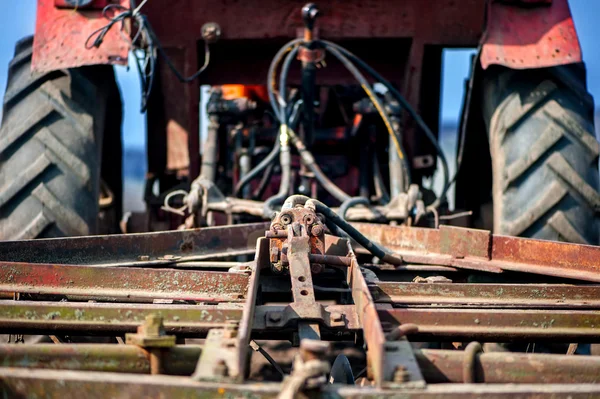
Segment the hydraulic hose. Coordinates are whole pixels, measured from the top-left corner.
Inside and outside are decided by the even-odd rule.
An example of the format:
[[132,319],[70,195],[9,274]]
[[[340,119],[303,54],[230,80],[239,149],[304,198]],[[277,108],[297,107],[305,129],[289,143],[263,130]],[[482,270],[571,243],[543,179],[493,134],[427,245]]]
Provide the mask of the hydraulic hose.
[[271,219],[275,211],[274,209],[274,205],[285,200],[286,196],[289,194],[291,183],[291,158],[290,149],[287,140],[287,136],[283,137],[283,133],[281,137],[281,150],[280,154],[281,172],[281,178],[279,192],[266,200],[263,207],[263,216],[266,218]]
[[280,110],[279,103],[277,100],[275,93],[276,77],[277,68],[283,57],[286,53],[292,50],[295,46],[303,41],[303,39],[295,39],[285,44],[276,54],[271,63],[269,67],[268,74],[268,82],[267,86],[269,99],[274,112],[275,112],[278,120],[284,120],[285,116],[279,114]]
[[315,177],[327,192],[341,202],[343,202],[351,198],[351,197],[342,190],[325,175],[316,162],[313,155],[306,147],[302,141],[291,128],[287,128],[287,132],[293,145],[297,149],[302,161],[315,176]]
[[401,141],[392,126],[391,121],[384,108],[381,102],[374,93],[369,83],[364,76],[337,47],[329,45],[328,42],[323,41],[325,44],[325,48],[338,59],[355,78],[360,84],[380,115],[396,148],[396,151],[400,159],[405,179],[403,179],[404,190],[405,192],[410,184],[410,172],[404,150],[402,146]]
[[264,159],[254,168],[244,175],[236,185],[234,189],[233,196],[236,198],[246,185],[255,178],[268,166],[275,161],[280,152],[281,146],[277,140],[274,147]]
[[340,217],[327,206],[320,201],[301,195],[293,195],[288,197],[284,203],[283,208],[292,208],[296,205],[303,205],[313,206],[316,213],[322,213],[328,221],[332,222],[345,232],[353,239],[372,254],[383,261],[396,265],[400,265],[403,261],[390,253],[386,253],[386,251],[378,245],[372,242],[352,226]]
[[[280,152],[281,146],[280,142],[276,139],[275,145],[271,151],[259,164],[240,179],[234,190],[234,197],[237,197],[242,190],[249,182],[257,177],[264,170],[270,165],[274,164],[275,161]],[[300,102],[297,102],[292,109],[290,117],[289,117],[291,126],[295,126],[297,122],[299,116]]]
[[260,199],[264,193],[269,183],[275,168],[275,163],[270,163],[267,167],[256,190],[252,193],[252,197],[255,201],[256,200]]
[[370,203],[368,199],[364,197],[352,197],[342,203],[338,211],[339,217],[344,220],[346,220],[346,214],[349,209],[357,205],[369,205],[369,202]]
[[357,56],[352,53],[348,50],[332,42],[321,40],[322,43],[329,48],[334,48],[341,52],[355,62],[375,79],[381,83],[394,95],[401,105],[410,115],[435,147],[441,162],[444,176],[444,182],[442,191],[440,195],[428,208],[429,209],[438,207],[441,201],[445,196],[449,186],[449,172],[447,160],[440,146],[436,137],[423,120],[397,89],[392,86],[390,82],[385,79],[369,65]]
[[280,114],[285,118],[279,121],[281,122],[279,123],[286,124],[285,116],[287,116],[287,78],[289,73],[289,69],[292,62],[295,58],[299,50],[299,46],[294,46],[290,51],[286,57],[282,65],[280,76],[279,86],[280,98]]

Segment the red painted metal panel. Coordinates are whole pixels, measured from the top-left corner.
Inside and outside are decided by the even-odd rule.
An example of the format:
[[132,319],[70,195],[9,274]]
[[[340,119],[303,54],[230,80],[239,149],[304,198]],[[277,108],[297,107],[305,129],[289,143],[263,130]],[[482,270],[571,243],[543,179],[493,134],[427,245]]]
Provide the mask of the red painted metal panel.
[[486,36],[481,55],[481,63],[484,70],[490,65],[497,64],[516,69],[522,69],[546,67],[581,62],[582,58],[580,46],[567,0],[554,0],[551,5],[536,7],[523,7],[497,2],[492,3]]
[[[86,65],[107,64],[115,64],[126,65],[128,52],[130,48],[129,33],[129,28],[125,25],[125,31],[120,31],[120,26],[115,26],[106,36],[100,48],[86,49],[86,41],[93,32],[107,24],[107,19],[102,16],[102,10],[80,10],[56,8],[53,0],[38,0],[36,30],[34,41],[32,64],[32,70],[43,72]],[[119,0],[119,4],[125,7],[129,7],[129,0]]]

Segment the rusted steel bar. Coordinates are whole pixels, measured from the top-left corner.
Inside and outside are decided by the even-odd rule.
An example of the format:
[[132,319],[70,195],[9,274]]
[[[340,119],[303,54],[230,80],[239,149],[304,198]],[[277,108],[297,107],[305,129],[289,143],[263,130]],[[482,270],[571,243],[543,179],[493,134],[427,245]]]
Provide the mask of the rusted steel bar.
[[119,268],[102,268],[87,266],[74,266],[22,263],[0,263],[0,292],[38,294],[47,294],[86,297],[165,299],[175,299],[211,302],[234,302],[243,300],[248,286],[248,276],[238,273],[159,269]]
[[573,308],[600,309],[600,285],[578,285],[506,284],[479,284],[439,283],[431,284],[387,282],[379,282],[369,287],[377,303],[391,303],[402,306],[411,306],[415,305],[424,306],[458,306],[471,305],[479,307],[507,308]]
[[392,327],[400,324],[413,323],[418,325],[419,331],[413,338],[427,340],[445,339],[466,340],[478,340],[498,342],[508,341],[539,340],[550,340],[558,342],[600,342],[600,312],[596,311],[564,310],[542,310],[498,309],[491,311],[487,309],[441,309],[419,308],[392,308],[386,304],[382,304],[377,307],[382,324]]
[[[280,392],[281,385],[277,383],[233,384],[218,382],[198,382],[186,377],[160,375],[156,376],[98,372],[89,372],[62,370],[36,370],[13,368],[0,368],[0,393],[6,397],[45,397],[51,391],[52,396],[67,399],[119,397],[170,398],[193,397],[207,398],[224,397],[247,397],[276,398]],[[433,384],[423,388],[412,387],[392,389],[382,389],[334,384],[323,387],[323,396],[351,398],[376,398],[397,397],[401,394],[402,398],[449,399],[472,399],[484,397],[488,399],[509,399],[529,397],[558,399],[563,398],[575,399],[597,397],[600,393],[600,385],[596,384]]]
[[212,305],[182,305],[87,303],[14,301],[6,300],[0,302],[0,332],[55,332],[62,331],[77,334],[92,334],[112,332],[135,332],[137,328],[144,320],[147,315],[153,313],[163,317],[166,332],[172,334],[184,334],[205,332],[211,328],[223,328],[229,320],[240,320],[242,316],[243,304]]
[[355,227],[368,238],[392,250],[406,262],[443,265],[492,272],[501,272],[505,270],[600,282],[600,247],[559,242],[535,240],[514,237],[494,236],[489,231],[447,226],[441,226],[438,230],[400,226],[393,226],[364,223],[354,223]]
[[[14,367],[27,368],[114,372],[141,374],[150,374],[150,364],[148,351],[134,345],[96,344],[67,344],[63,345],[47,344],[25,345],[4,344],[0,346],[0,366],[5,367]],[[202,347],[198,345],[186,345],[164,349],[162,353],[162,365],[164,374],[179,375],[189,375],[193,372]]]
[[[496,352],[475,355],[474,370],[476,382],[495,383],[546,383],[555,384],[596,383],[600,382],[600,356],[577,356]],[[431,350],[424,349],[415,351],[416,358],[428,383],[459,383],[463,382],[464,351],[438,350]]]
[[56,263],[77,265],[128,262],[137,262],[141,259],[155,260],[166,255],[177,256],[194,256],[195,260],[203,260],[211,257],[245,253],[254,254],[256,240],[267,231],[270,223],[254,223],[222,227],[213,227],[189,230],[119,235],[96,236],[0,242],[0,262]]
[[[64,345],[45,344],[31,345],[8,345],[0,345],[0,364],[4,367],[116,372],[139,374],[150,374],[150,364],[144,349],[131,345],[82,344]],[[600,381],[600,357],[491,352],[482,354],[476,357],[475,368],[477,382],[496,383],[592,383]],[[425,378],[428,383],[463,383],[462,368],[464,357],[464,351],[434,350],[415,350],[415,356]],[[163,365],[165,374],[174,375],[192,375],[201,351],[201,345],[182,345],[163,350]]]

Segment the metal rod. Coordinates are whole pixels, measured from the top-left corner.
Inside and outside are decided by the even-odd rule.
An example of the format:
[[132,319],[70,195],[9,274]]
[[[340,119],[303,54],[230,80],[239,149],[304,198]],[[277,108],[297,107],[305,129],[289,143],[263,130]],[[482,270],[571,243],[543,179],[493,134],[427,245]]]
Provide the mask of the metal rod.
[[600,309],[600,285],[581,285],[577,286],[564,284],[498,284],[450,283],[420,284],[396,282],[378,282],[370,287],[376,302],[385,303],[392,303],[396,306],[437,306],[441,305],[456,306],[470,305],[471,306],[501,308],[545,308]]
[[100,268],[88,266],[71,266],[67,267],[58,265],[17,263],[0,263],[0,292],[63,295],[75,295],[83,297],[140,298],[194,300],[208,302],[235,302],[243,299],[248,283],[248,276],[236,273],[162,269],[122,268]]
[[[54,370],[33,370],[14,368],[0,368],[0,393],[6,397],[44,397],[50,392],[56,397],[67,399],[79,399],[83,397],[138,397],[153,398],[178,397],[216,397],[227,395],[236,397],[250,394],[264,398],[276,398],[281,388],[281,383],[237,384],[221,382],[199,382],[186,378],[162,375],[154,376],[93,372]],[[400,393],[406,399],[419,398],[432,399],[442,397],[446,399],[472,399],[484,397],[488,399],[504,399],[518,397],[553,398],[570,398],[597,397],[600,393],[600,385],[595,384],[430,384],[426,388],[409,386],[394,390],[365,389],[362,387],[338,384],[328,385],[322,388],[323,396],[357,397],[365,398],[397,397]]]
[[389,304],[378,304],[378,312],[381,322],[392,328],[400,323],[413,323],[418,325],[419,329],[418,333],[410,336],[411,339],[436,340],[475,340],[493,342],[520,341],[533,342],[549,340],[559,342],[600,342],[600,311],[562,310],[496,309],[475,309],[465,308],[459,309],[433,308],[389,308]]

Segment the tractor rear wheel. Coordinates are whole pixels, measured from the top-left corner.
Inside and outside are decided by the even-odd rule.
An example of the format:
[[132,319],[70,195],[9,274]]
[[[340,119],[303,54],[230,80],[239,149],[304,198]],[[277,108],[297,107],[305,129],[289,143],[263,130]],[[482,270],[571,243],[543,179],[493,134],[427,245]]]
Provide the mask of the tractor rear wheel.
[[86,235],[96,233],[98,224],[100,173],[103,137],[105,133],[105,122],[110,99],[118,91],[112,66],[97,66],[57,71],[44,74],[31,73],[32,38],[26,38],[17,43],[14,58],[9,65],[9,75],[3,106],[3,119],[0,128],[0,240],[30,239],[44,237]]
[[585,87],[585,73],[581,65],[572,65],[545,69],[517,71],[495,66],[485,72],[482,95],[484,119],[487,125],[492,162],[493,186],[494,232],[500,234],[599,245],[600,221],[599,217],[600,205],[598,165],[599,145],[594,133],[593,102]]

